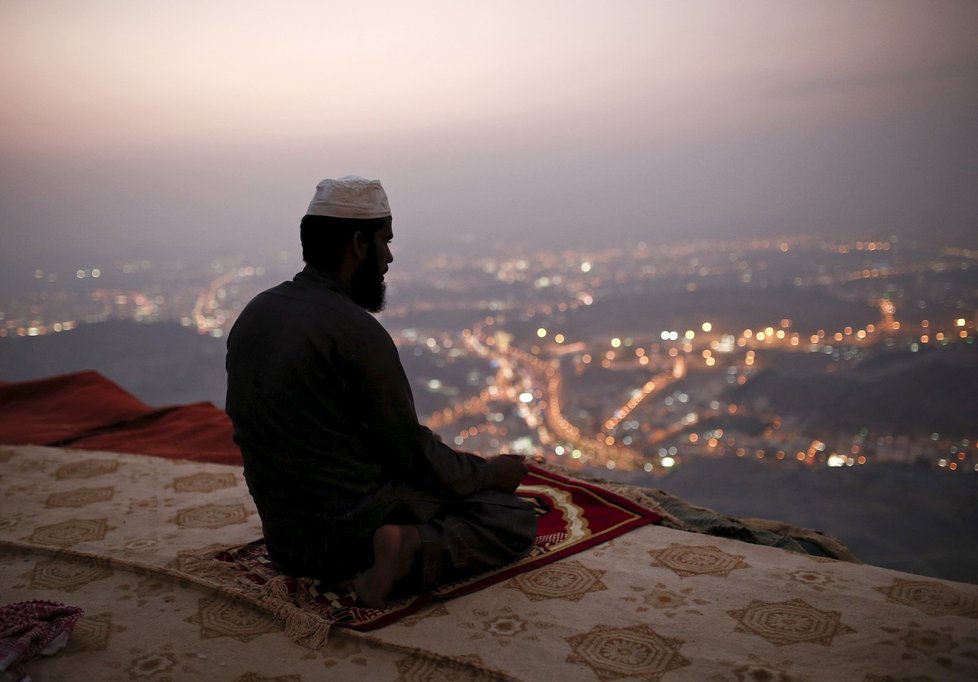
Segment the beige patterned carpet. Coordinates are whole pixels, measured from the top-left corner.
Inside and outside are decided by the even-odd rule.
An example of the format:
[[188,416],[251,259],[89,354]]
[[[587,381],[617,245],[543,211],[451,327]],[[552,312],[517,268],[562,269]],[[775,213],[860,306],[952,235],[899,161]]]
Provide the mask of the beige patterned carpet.
[[326,646],[313,650],[292,642],[271,614],[235,596],[234,590],[187,572],[184,563],[203,548],[243,544],[260,536],[258,520],[238,468],[130,455],[22,446],[0,449],[0,603],[46,598],[80,606],[86,611],[65,650],[26,666],[35,680],[491,680],[978,680],[978,586],[927,578],[655,526],[645,526],[595,548],[464,597],[439,603],[384,629],[364,634],[333,627]]

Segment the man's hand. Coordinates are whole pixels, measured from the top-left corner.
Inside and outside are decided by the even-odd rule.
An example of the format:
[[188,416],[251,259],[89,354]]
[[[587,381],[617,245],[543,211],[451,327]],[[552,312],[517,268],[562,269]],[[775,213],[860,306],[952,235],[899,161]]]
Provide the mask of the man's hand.
[[525,459],[522,455],[508,454],[503,454],[488,459],[493,472],[493,479],[492,488],[503,492],[511,493],[515,491],[523,477],[529,472]]

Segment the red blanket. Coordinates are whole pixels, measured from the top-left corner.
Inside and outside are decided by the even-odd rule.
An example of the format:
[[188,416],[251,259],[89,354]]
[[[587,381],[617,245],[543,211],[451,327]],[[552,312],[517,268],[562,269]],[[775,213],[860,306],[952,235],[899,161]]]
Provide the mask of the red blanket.
[[240,454],[232,439],[231,424],[225,413],[208,402],[154,409],[143,403],[117,385],[95,372],[89,371],[24,382],[0,384],[0,444],[31,444],[140,454],[225,464],[241,464]]

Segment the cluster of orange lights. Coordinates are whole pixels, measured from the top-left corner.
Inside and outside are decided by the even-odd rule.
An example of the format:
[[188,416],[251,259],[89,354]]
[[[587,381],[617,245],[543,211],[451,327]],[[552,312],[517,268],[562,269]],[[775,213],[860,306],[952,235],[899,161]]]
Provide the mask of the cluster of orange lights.
[[[606,431],[612,430],[649,396],[656,388],[655,380],[650,380],[642,387],[641,392],[631,398],[622,408],[617,411],[615,415],[604,423],[604,427]],[[607,444],[613,444],[614,440],[612,438],[612,442]]]
[[435,429],[441,428],[450,423],[467,414],[475,414],[481,412],[485,404],[492,396],[492,390],[487,388],[482,391],[478,396],[470,397],[463,402],[456,404],[452,407],[447,407],[440,411],[433,414],[428,418],[427,422],[428,428]]
[[[967,339],[970,335],[970,329],[974,329],[974,322],[970,321],[965,318],[956,318],[953,325],[957,332],[957,337],[961,339]],[[933,334],[933,341],[940,343],[948,341],[954,336],[953,332],[946,333],[942,331],[938,331]],[[921,344],[928,344],[932,339],[930,332],[926,331],[918,337]],[[920,325],[922,330],[930,330],[930,320],[922,320]]]
[[508,429],[492,424],[482,423],[460,431],[455,439],[455,445],[461,445],[465,440],[484,434],[495,436],[505,437],[508,433]]
[[859,251],[887,251],[891,249],[891,242],[887,241],[858,241],[854,244],[839,244],[831,246],[829,250],[842,254],[848,253],[854,250]]
[[[716,429],[703,436],[702,439],[705,445],[712,449],[716,449],[720,444],[720,439],[723,435],[723,429]],[[697,433],[689,433],[688,439],[691,444],[696,444],[701,440],[701,436]]]
[[861,279],[869,279],[873,278],[884,277],[891,274],[889,270],[884,268],[867,268],[851,273],[843,279],[850,281]]
[[548,393],[552,408],[548,413],[551,422],[561,437],[570,440],[576,440],[579,436],[579,430],[575,427],[562,415],[559,397],[560,381],[559,375],[556,373],[551,374],[548,383]]
[[[944,458],[939,460],[938,465],[942,468],[946,468],[952,471],[956,471],[959,467],[958,462]],[[957,453],[956,458],[959,462],[963,462],[967,458],[966,452],[962,451]],[[977,463],[974,468],[978,472],[978,464]]]
[[69,320],[56,322],[49,326],[38,323],[33,323],[29,326],[8,329],[4,328],[0,328],[0,337],[5,337],[10,333],[22,337],[42,336],[52,332],[69,331],[77,327],[77,322]]
[[[857,466],[866,465],[870,459],[862,452],[862,446],[858,444],[851,445],[848,453],[844,454],[830,450],[826,442],[814,439],[806,450],[800,450],[795,453],[793,459],[811,466],[818,462],[825,463],[832,467]],[[718,429],[704,434],[689,433],[686,438],[690,444],[695,445],[700,443],[715,451],[719,455],[723,455],[728,447],[734,448],[735,442],[732,436],[723,441],[723,431]],[[783,448],[772,453],[762,448],[740,446],[731,450],[739,458],[751,457],[761,460],[771,457],[780,461],[791,458]],[[966,461],[968,457],[967,451],[958,451],[952,447],[952,455],[938,460],[938,466],[950,471],[969,470]],[[972,467],[978,472],[978,462]]]

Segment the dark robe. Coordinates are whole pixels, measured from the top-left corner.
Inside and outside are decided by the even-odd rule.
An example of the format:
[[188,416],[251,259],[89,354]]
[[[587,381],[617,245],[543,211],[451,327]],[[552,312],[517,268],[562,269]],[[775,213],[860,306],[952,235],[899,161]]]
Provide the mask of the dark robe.
[[536,523],[534,512],[514,495],[490,489],[493,477],[487,460],[451,449],[418,422],[413,397],[393,340],[379,322],[354,302],[339,281],[309,265],[293,279],[258,295],[243,309],[228,338],[226,409],[233,423],[235,440],[242,452],[245,478],[262,520],[271,558],[286,572],[334,581],[348,578],[372,564],[372,533],[384,523],[415,524],[423,540],[416,577],[422,587],[503,565],[526,553],[533,541]]

